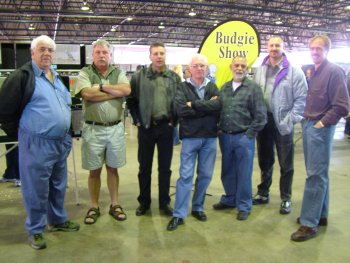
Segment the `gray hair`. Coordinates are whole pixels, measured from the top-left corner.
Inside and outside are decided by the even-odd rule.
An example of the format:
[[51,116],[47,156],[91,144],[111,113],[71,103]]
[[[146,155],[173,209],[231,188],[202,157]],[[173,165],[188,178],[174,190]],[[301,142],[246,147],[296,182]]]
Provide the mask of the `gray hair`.
[[42,35],[38,37],[36,37],[36,38],[32,40],[31,44],[31,48],[32,50],[36,48],[39,43],[44,43],[49,45],[53,47],[54,50],[56,50],[56,46],[55,42],[51,38],[46,35]]
[[102,39],[98,39],[98,40],[93,42],[92,47],[93,50],[96,46],[104,46],[108,48],[109,52],[111,52],[111,46],[108,41]]
[[206,56],[202,54],[197,53],[195,54],[191,57],[191,59],[189,63],[189,65],[191,65],[193,60],[196,59],[203,60],[205,64],[208,64],[208,60]]

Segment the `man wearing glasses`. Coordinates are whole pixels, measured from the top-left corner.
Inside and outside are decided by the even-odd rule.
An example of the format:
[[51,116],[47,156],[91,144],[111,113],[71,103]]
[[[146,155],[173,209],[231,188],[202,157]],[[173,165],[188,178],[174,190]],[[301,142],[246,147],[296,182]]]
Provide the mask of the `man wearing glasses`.
[[43,234],[47,223],[49,231],[79,231],[79,224],[67,220],[67,215],[64,206],[64,201],[67,183],[67,158],[71,149],[72,140],[68,132],[71,124],[71,98],[67,89],[51,66],[54,59],[56,44],[49,36],[42,35],[34,39],[31,44],[31,61],[26,64],[9,76],[4,83],[0,93],[0,102],[1,122],[8,126],[11,119],[14,129],[13,134],[15,138],[18,131],[19,153],[19,168],[22,185],[21,187],[24,205],[27,214],[25,226],[28,233],[30,246],[35,249],[43,249],[47,247]]
[[216,157],[217,131],[217,125],[220,107],[219,92],[216,85],[208,80],[205,76],[207,69],[207,58],[203,55],[197,54],[192,57],[190,68],[191,77],[180,85],[175,98],[175,106],[179,117],[180,127],[180,137],[182,140],[180,175],[176,185],[176,196],[173,217],[168,224],[167,231],[173,231],[180,225],[184,223],[184,219],[187,215],[189,200],[191,195],[192,185],[196,161],[198,159],[197,170],[197,175],[194,194],[192,200],[192,210],[191,214],[199,221],[206,221],[207,217],[204,211],[204,203],[206,191],[212,177]]

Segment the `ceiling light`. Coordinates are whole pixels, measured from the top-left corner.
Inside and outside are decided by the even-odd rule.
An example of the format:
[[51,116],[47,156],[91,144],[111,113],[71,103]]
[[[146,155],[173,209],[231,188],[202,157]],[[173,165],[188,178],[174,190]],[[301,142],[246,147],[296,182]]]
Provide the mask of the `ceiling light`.
[[191,11],[187,14],[190,16],[196,16],[196,14],[194,10],[192,8]]
[[275,22],[276,25],[280,25],[284,23],[282,21],[281,18],[277,18]]
[[134,18],[130,16],[126,18],[128,22],[129,21],[132,21],[133,19]]
[[116,28],[112,27],[110,31],[113,32],[117,31],[116,30]]
[[30,30],[35,30],[35,26],[34,28],[33,24],[29,24],[31,25],[27,28]]
[[165,27],[162,21],[158,27],[160,29],[164,29]]
[[83,1],[83,6],[82,4],[81,8],[82,11],[86,11],[90,10],[90,8],[86,1]]
[[346,10],[350,11],[350,5],[349,5],[345,7],[345,11]]

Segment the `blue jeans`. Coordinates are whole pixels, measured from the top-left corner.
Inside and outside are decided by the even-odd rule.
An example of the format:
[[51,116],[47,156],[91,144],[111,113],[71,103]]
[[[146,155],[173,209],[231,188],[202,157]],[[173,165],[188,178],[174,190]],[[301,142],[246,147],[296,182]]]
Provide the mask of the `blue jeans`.
[[255,147],[255,138],[248,138],[244,133],[236,134],[230,134],[222,133],[219,137],[220,146],[222,154],[222,170],[221,179],[225,191],[225,195],[222,195],[220,202],[223,204],[230,206],[235,207],[240,211],[250,211],[252,206],[252,180],[253,162]]
[[329,166],[332,148],[333,138],[335,131],[335,125],[319,129],[313,127],[316,121],[304,121],[302,125],[303,135],[303,144],[307,176],[305,186],[300,219],[301,225],[309,227],[317,227],[320,218],[328,218],[329,202]]
[[257,134],[257,143],[258,159],[261,172],[261,182],[258,186],[258,194],[262,196],[269,196],[269,191],[272,181],[273,168],[275,160],[275,155],[274,148],[276,145],[277,154],[280,167],[280,180],[279,184],[280,188],[280,200],[287,201],[291,199],[292,191],[292,185],[294,170],[294,141],[293,143],[294,132],[282,136],[279,132],[275,124],[272,113],[268,113],[268,121],[264,128]]
[[195,165],[198,157],[197,176],[195,183],[195,188],[192,200],[192,211],[203,211],[203,207],[205,198],[206,191],[210,183],[213,173],[216,156],[216,138],[183,138],[182,143],[181,153],[180,176],[176,184],[176,197],[173,215],[175,217],[183,218],[187,217],[189,201],[191,194]]

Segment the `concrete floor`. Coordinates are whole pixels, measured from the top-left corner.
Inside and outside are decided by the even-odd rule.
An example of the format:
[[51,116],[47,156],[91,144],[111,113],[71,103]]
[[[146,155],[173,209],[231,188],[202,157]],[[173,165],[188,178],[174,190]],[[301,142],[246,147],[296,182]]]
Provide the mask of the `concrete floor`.
[[[350,199],[350,140],[343,137],[343,124],[340,124],[337,130],[330,170],[331,179],[329,227],[320,227],[320,236],[309,241],[300,243],[290,242],[290,236],[298,227],[295,220],[299,215],[305,179],[305,170],[299,128],[296,133],[295,175],[293,189],[293,212],[289,215],[279,215],[278,164],[275,168],[275,178],[271,190],[271,202],[267,205],[254,207],[248,221],[236,221],[236,210],[219,212],[213,210],[212,205],[218,201],[223,191],[220,179],[221,155],[218,148],[217,160],[214,177],[208,190],[205,206],[208,217],[208,222],[200,222],[190,216],[186,219],[185,224],[173,232],[167,232],[166,227],[170,218],[159,214],[157,198],[157,172],[154,173],[152,186],[153,200],[151,211],[146,216],[136,217],[135,210],[138,205],[136,198],[138,194],[137,172],[138,168],[136,130],[127,119],[126,125],[127,139],[127,165],[120,170],[120,201],[128,216],[125,222],[117,222],[108,215],[109,198],[104,175],[101,193],[101,216],[96,224],[88,226],[83,224],[84,215],[89,207],[87,185],[87,172],[80,168],[80,141],[74,141],[78,183],[79,205],[77,205],[74,193],[73,166],[72,156],[68,159],[70,174],[69,185],[66,196],[66,206],[70,219],[81,223],[81,231],[70,233],[45,233],[48,249],[37,251],[29,247],[24,226],[25,213],[22,204],[20,190],[9,183],[0,184],[0,262],[129,262],[151,263],[164,262],[176,263],[257,262],[332,262],[336,263],[350,262],[349,246],[350,242],[350,206],[346,204]],[[175,185],[178,175],[180,146],[174,146],[172,186]],[[258,165],[255,158],[253,181],[254,194],[259,178]],[[4,171],[5,161],[3,157],[0,161],[0,174]],[[4,151],[4,146],[0,145],[0,152]],[[175,188],[171,188],[171,193],[175,193]]]

